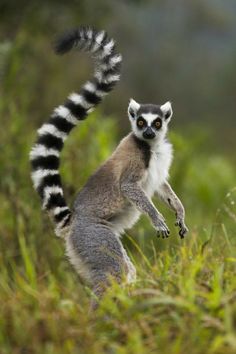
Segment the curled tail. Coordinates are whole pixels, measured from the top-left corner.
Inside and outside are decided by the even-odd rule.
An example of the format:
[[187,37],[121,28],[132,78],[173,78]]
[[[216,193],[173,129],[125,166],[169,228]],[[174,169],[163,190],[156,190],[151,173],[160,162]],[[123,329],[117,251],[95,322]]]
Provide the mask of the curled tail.
[[71,212],[65,201],[59,172],[60,154],[66,139],[72,129],[76,126],[79,121],[84,120],[97,104],[99,104],[105,95],[111,91],[119,79],[120,75],[120,68],[122,59],[121,55],[116,53],[115,48],[114,41],[108,37],[105,31],[97,31],[93,29],[82,27],[71,31],[62,36],[57,42],[55,48],[56,54],[63,54],[69,51],[73,48],[83,50],[90,53],[95,60],[95,70],[93,78],[85,83],[79,92],[69,95],[65,103],[55,109],[49,119],[37,132],[38,133],[37,140],[30,153],[30,157],[32,169],[32,178],[34,187],[42,199],[43,209],[47,210],[55,222],[55,231],[58,236],[63,236],[67,231],[70,224]]

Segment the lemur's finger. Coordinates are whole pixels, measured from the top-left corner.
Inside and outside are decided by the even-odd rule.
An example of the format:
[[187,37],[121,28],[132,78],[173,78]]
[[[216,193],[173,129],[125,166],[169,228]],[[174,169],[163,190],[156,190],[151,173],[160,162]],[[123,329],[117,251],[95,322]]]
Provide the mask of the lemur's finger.
[[162,233],[162,236],[163,240],[164,238],[168,238],[169,237],[169,233],[165,232]]
[[184,227],[180,229],[179,234],[181,238],[185,238],[183,237],[187,234],[188,230],[187,227]]
[[157,231],[157,235],[158,239],[162,234],[162,238],[168,238],[170,233],[169,229],[167,227],[163,228],[165,227],[161,228]]
[[170,233],[169,229],[165,226],[166,227],[164,227],[157,231],[157,235],[159,238],[161,234],[163,239],[165,238],[168,238]]

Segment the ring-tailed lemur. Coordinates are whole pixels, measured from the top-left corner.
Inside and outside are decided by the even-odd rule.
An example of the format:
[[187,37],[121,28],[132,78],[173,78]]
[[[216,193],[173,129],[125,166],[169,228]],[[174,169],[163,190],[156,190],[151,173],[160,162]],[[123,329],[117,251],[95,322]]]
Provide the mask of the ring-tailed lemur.
[[126,229],[131,227],[138,219],[141,213],[147,214],[158,234],[168,238],[169,232],[164,219],[151,201],[154,192],[176,212],[176,224],[180,229],[179,233],[182,238],[188,230],[184,221],[184,208],[167,181],[168,173],[172,158],[172,147],[166,139],[167,128],[172,115],[172,109],[170,101],[162,105],[140,104],[131,99],[128,108],[128,114],[131,124],[132,132],[123,139],[110,157],[89,179],[77,196],[71,212],[64,199],[59,170],[59,157],[65,141],[69,133],[78,123],[86,118],[88,114],[116,84],[120,77],[121,55],[116,53],[113,39],[109,39],[105,31],[98,32],[90,28],[79,28],[66,34],[59,39],[56,46],[56,53],[63,54],[74,48],[83,49],[91,54],[97,63],[93,79],[85,83],[79,93],[72,93],[64,104],[55,109],[50,118],[38,131],[38,138],[30,153],[32,168],[32,177],[35,188],[42,199],[43,208],[49,212],[55,223],[55,231],[57,235],[65,237],[67,254],[71,262],[79,273],[90,282],[96,295],[100,296],[109,282],[109,276],[114,276],[119,282],[124,274],[128,282],[134,280],[136,271],[120,241],[119,236]]

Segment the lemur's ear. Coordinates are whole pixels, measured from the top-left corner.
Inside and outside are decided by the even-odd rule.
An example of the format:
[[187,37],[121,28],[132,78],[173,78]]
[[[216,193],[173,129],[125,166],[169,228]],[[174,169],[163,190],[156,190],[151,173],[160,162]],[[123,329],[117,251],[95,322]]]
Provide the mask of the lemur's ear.
[[171,107],[171,102],[169,101],[159,107],[161,108],[161,109],[163,113],[165,119],[170,119],[173,113],[172,106]]
[[129,105],[128,108],[128,115],[131,121],[132,120],[136,118],[136,116],[137,112],[140,107],[140,104],[135,101],[134,99],[130,99]]

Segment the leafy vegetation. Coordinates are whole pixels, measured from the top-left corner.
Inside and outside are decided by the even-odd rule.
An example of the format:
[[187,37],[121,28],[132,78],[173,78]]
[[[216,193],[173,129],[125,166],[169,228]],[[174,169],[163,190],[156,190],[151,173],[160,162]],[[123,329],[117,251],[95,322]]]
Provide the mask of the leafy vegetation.
[[[123,288],[114,283],[103,300],[96,314],[89,312],[90,290],[81,282],[65,258],[63,242],[56,238],[48,218],[41,210],[40,202],[32,188],[28,155],[36,134],[36,130],[55,105],[62,102],[67,93],[87,76],[88,69],[82,57],[78,71],[73,55],[60,63],[50,56],[45,57],[45,42],[39,32],[34,32],[34,38],[30,37],[31,25],[20,30],[13,41],[5,42],[0,45],[0,60],[1,90],[0,113],[2,125],[0,132],[0,250],[0,352],[4,354],[39,353],[55,354],[92,353],[141,354],[152,353],[175,354],[191,353],[232,354],[236,352],[236,240],[235,236],[236,222],[236,198],[234,157],[213,152],[211,141],[212,133],[206,129],[202,130],[197,126],[175,128],[178,111],[171,127],[170,139],[175,146],[175,157],[171,173],[171,183],[185,205],[190,232],[185,240],[180,240],[174,226],[174,215],[156,200],[171,229],[171,237],[167,240],[157,239],[148,219],[143,216],[137,225],[124,236],[123,241],[137,268],[138,278],[134,285]],[[72,132],[63,152],[61,170],[68,202],[72,204],[77,190],[83,185],[87,178],[115,147],[120,138],[124,123],[118,115],[110,117],[97,110],[79,128]],[[62,63],[66,63],[72,70],[65,79],[65,73],[60,71]],[[110,96],[110,105],[115,107],[117,99],[115,93]]]

